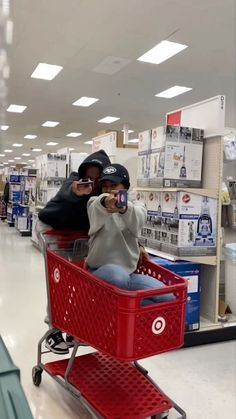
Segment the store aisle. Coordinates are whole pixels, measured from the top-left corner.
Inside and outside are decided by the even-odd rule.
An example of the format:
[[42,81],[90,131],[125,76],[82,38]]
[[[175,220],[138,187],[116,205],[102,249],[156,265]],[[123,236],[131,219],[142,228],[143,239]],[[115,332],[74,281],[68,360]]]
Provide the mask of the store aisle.
[[[82,407],[80,403],[62,389],[49,377],[43,374],[42,383],[38,389],[34,387],[31,380],[31,369],[36,361],[37,342],[46,329],[43,319],[45,315],[46,295],[43,259],[38,250],[33,247],[29,238],[25,237],[20,237],[14,228],[9,228],[7,224],[0,222],[0,333],[4,339],[15,363],[21,370],[21,378],[24,389],[35,419],[88,419],[92,416]],[[234,341],[225,343],[191,348],[167,353],[144,360],[142,364],[146,367],[165,392],[187,411],[187,419],[219,419],[236,416],[235,396],[236,392],[236,345]]]

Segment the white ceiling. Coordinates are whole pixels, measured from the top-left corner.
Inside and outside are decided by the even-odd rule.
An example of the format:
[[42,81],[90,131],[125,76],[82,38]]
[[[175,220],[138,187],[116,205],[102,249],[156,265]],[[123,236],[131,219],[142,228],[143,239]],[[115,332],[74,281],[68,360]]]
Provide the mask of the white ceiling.
[[[108,129],[121,129],[125,122],[136,132],[131,137],[136,137],[139,131],[163,124],[165,112],[220,94],[226,94],[226,126],[236,127],[236,97],[235,0],[70,0],[15,0],[11,15],[14,25],[14,34],[13,43],[8,52],[10,63],[10,77],[8,81],[8,96],[4,108],[11,103],[27,105],[26,111],[22,114],[4,113],[0,123],[11,126],[7,132],[0,131],[0,154],[6,148],[11,148],[13,142],[24,143],[23,147],[14,150],[10,157],[20,156],[24,152],[30,152],[31,147],[38,147],[48,151],[56,151],[54,147],[45,146],[46,142],[57,139],[60,144],[56,148],[69,146],[81,151],[91,150],[83,142],[96,135],[99,130]],[[189,48],[158,66],[137,61],[138,57],[164,39],[187,44]],[[40,80],[29,78],[39,61],[59,65],[65,67],[53,81]],[[96,73],[93,69],[110,56],[127,59],[127,64],[114,75]],[[154,98],[155,94],[176,84],[192,87],[192,91],[172,99]],[[101,99],[89,108],[76,107],[71,104],[82,96],[91,96]],[[119,121],[109,125],[97,123],[97,120],[108,115],[120,117]],[[40,125],[47,120],[59,121],[60,125],[54,128],[44,128]],[[82,136],[71,140],[65,135],[71,131],[82,132]],[[37,140],[27,140],[22,137],[27,134],[38,134]]]

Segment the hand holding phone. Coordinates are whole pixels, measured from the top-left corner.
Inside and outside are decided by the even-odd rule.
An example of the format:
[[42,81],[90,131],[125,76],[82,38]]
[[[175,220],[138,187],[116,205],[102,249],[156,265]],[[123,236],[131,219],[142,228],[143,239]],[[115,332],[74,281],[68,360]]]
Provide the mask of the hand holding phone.
[[75,195],[79,196],[88,195],[92,193],[93,187],[93,181],[90,179],[81,179],[78,181],[74,181],[72,184],[72,190]]

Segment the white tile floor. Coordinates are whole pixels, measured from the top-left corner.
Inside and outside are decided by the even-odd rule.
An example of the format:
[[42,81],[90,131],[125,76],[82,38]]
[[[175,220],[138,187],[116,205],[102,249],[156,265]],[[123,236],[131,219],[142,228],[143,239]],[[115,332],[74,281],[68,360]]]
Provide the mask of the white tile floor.
[[[46,297],[43,260],[39,251],[32,246],[30,238],[20,237],[14,228],[9,228],[7,224],[0,222],[0,331],[15,363],[21,370],[21,381],[35,419],[87,419],[92,417],[79,403],[48,376],[44,373],[41,386],[37,389],[31,382],[31,369],[36,361],[37,342],[46,329],[43,319],[45,315]],[[236,389],[236,346],[235,341],[223,343],[184,349],[163,354],[142,361],[142,363],[165,392],[179,404],[187,413],[187,419],[219,419],[236,417],[236,405],[235,401]]]

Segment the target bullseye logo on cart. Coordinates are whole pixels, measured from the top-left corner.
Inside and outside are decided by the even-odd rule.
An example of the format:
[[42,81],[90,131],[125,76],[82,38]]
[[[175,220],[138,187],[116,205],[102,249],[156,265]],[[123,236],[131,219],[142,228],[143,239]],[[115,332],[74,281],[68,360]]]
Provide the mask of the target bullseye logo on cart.
[[54,281],[57,283],[59,283],[60,279],[60,272],[58,268],[55,268],[54,271]]
[[158,317],[153,321],[152,326],[152,332],[155,334],[161,334],[164,330],[166,326],[166,322],[164,318],[160,316]]

